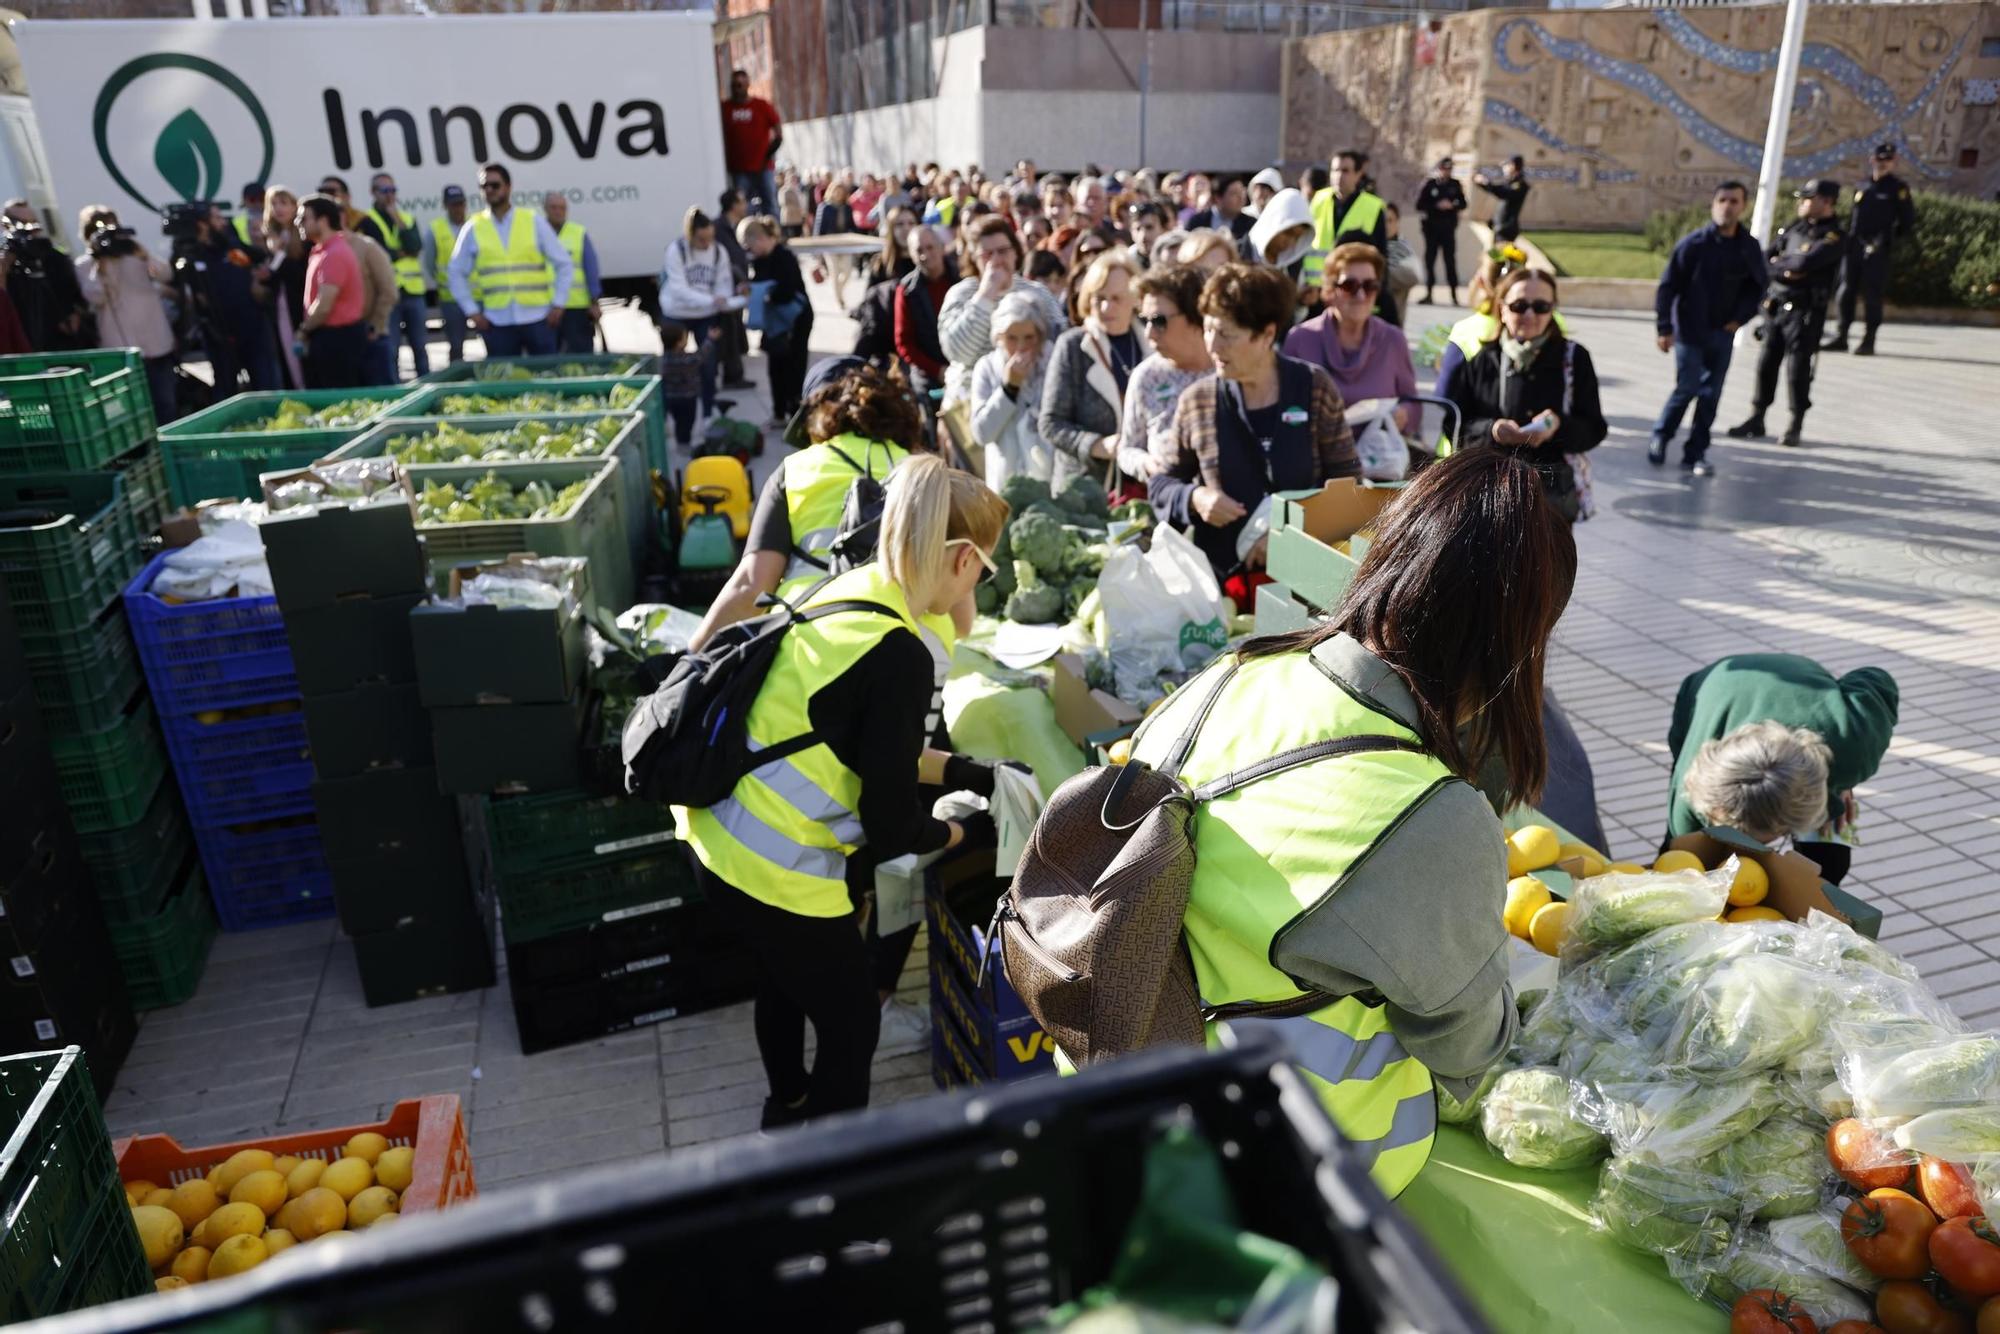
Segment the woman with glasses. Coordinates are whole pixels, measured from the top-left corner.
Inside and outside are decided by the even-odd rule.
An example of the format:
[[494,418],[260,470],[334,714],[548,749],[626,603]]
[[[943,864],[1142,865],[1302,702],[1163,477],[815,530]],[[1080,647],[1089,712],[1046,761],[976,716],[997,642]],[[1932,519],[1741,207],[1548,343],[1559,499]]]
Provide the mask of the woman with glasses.
[[[1325,311],[1293,328],[1282,344],[1285,355],[1325,368],[1346,403],[1388,398],[1407,399],[1419,392],[1404,332],[1373,313],[1385,276],[1386,265],[1380,252],[1366,242],[1349,242],[1336,247],[1323,267]],[[1407,433],[1416,427],[1417,406],[1406,402],[1397,411],[1397,427]]]
[[1127,387],[1120,439],[1143,442],[1156,469],[1173,460],[1174,427],[1179,400],[1190,385],[1213,374],[1215,367],[1205,345],[1199,305],[1204,276],[1192,267],[1175,264],[1152,268],[1140,279],[1138,325],[1152,351],[1135,369]]
[[[750,772],[724,801],[710,808],[675,808],[678,829],[697,857],[707,901],[747,944],[760,970],[753,1025],[771,1089],[761,1119],[765,1129],[865,1106],[883,1015],[874,962],[854,906],[882,860],[993,840],[991,815],[948,821],[932,817],[920,783],[992,794],[993,766],[927,746],[940,714],[945,664],[926,643],[927,632],[951,639],[950,609],[966,601],[994,567],[992,553],[1008,516],[1008,505],[971,474],[953,471],[930,455],[900,465],[888,485],[877,559],[831,580],[804,601],[802,619],[785,634],[746,720],[753,747],[768,748],[811,734],[816,743]],[[818,1049],[808,1070],[804,1047],[806,1023],[813,1027]]]
[[1248,602],[1254,573],[1263,569],[1267,537],[1256,538],[1239,556],[1238,537],[1263,502],[1275,491],[1317,488],[1329,479],[1361,475],[1340,392],[1323,368],[1279,354],[1277,342],[1290,320],[1296,296],[1292,281],[1278,269],[1233,262],[1206,280],[1199,302],[1206,346],[1218,374],[1186,388],[1176,411],[1172,452],[1149,482],[1149,498],[1162,521],[1187,528],[1239,605]]
[[1489,445],[1517,453],[1537,469],[1554,510],[1571,522],[1585,516],[1587,472],[1582,483],[1573,457],[1595,448],[1607,435],[1593,362],[1585,348],[1566,337],[1556,318],[1557,286],[1555,277],[1543,269],[1519,268],[1505,276],[1495,290],[1497,330],[1453,375],[1445,395],[1460,408],[1463,419],[1458,448]]
[[1107,492],[1117,493],[1121,470],[1142,485],[1152,469],[1143,442],[1121,438],[1123,405],[1130,377],[1147,350],[1133,323],[1140,267],[1122,248],[1099,254],[1075,285],[1073,300],[1082,317],[1079,325],[1058,337],[1049,366],[1039,421],[1040,434],[1058,453],[1051,484],[1057,491],[1079,472],[1105,477]]

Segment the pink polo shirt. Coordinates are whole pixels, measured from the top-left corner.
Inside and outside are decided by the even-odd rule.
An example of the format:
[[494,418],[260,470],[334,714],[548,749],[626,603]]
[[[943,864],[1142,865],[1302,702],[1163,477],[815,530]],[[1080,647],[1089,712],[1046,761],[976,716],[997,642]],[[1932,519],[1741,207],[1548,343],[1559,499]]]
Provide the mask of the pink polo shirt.
[[307,310],[313,307],[323,282],[334,284],[338,289],[332,311],[323,327],[342,327],[360,322],[366,314],[366,293],[358,259],[343,234],[336,234],[312,247],[307,266],[304,299]]

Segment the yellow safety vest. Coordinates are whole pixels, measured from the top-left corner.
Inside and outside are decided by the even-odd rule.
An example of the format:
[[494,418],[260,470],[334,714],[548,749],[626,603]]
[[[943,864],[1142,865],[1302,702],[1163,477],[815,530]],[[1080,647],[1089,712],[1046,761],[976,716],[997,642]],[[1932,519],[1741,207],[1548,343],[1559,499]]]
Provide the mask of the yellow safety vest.
[[785,598],[827,575],[826,561],[842,517],[847,495],[853,481],[865,473],[882,482],[908,455],[901,447],[845,433],[789,455],[782,463],[785,497],[793,547],[779,594]]
[[[710,808],[673,807],[678,832],[710,872],[760,902],[807,917],[842,917],[853,911],[846,885],[846,859],[866,841],[858,815],[862,780],[822,743],[769,764],[740,780],[730,797]],[[804,604],[808,608],[833,601],[858,600],[878,604],[892,613],[840,612],[796,624],[786,633],[746,722],[752,751],[773,746],[811,731],[809,704],[817,688],[842,676],[889,634],[900,628],[925,637],[926,628],[937,634],[939,618],[914,616],[905,596],[880,564],[870,564],[835,578]]]
[[249,214],[239,212],[232,220],[233,227],[239,239],[247,246],[254,244],[251,236]]
[[[435,274],[440,305],[453,303],[449,282],[449,265],[456,243],[457,229],[453,227],[448,218],[442,216],[432,219],[430,224],[436,253]],[[471,284],[475,301],[479,299],[479,287],[475,271]]]
[[[565,304],[566,309],[586,309],[590,304],[590,297],[584,276],[583,257],[583,248],[586,232],[581,224],[571,221],[565,224],[558,234],[560,240],[570,255],[574,266],[571,285]],[[550,281],[553,288],[553,269],[550,268]]]
[[425,289],[420,258],[403,255],[400,248],[400,229],[415,225],[408,215],[398,213],[388,220],[372,206],[365,215],[373,221],[383,239],[383,246],[392,259],[399,287],[403,293],[421,295]]
[[536,217],[517,208],[509,212],[515,220],[508,243],[502,244],[496,221],[490,210],[483,210],[471,220],[478,249],[472,275],[475,293],[484,310],[504,309],[516,305],[545,308],[552,304],[554,293],[553,270],[541,254],[538,246]]
[[[1424,753],[1388,751],[1332,758],[1280,773],[1201,806],[1195,814],[1196,869],[1184,926],[1203,1003],[1289,1000],[1305,990],[1272,963],[1275,940],[1307,910],[1341,888],[1347,874],[1427,793],[1453,777],[1440,761]],[[1408,1185],[1427,1161],[1437,1122],[1431,1073],[1400,1046],[1383,1009],[1351,995],[1299,1018],[1234,1020],[1278,1026],[1330,1115],[1368,1164],[1378,1185],[1392,1197]],[[1302,652],[1245,662],[1223,689],[1180,776],[1195,786],[1292,748],[1346,736],[1377,733],[1414,740],[1416,733],[1347,695]],[[1168,698],[1136,740],[1133,759],[1162,764],[1207,691],[1195,681]]]
[[1361,239],[1370,239],[1376,225],[1383,215],[1384,201],[1372,192],[1362,191],[1354,200],[1335,229],[1336,198],[1334,190],[1328,187],[1314,194],[1310,208],[1315,227],[1314,253],[1310,253],[1304,261],[1303,280],[1308,287],[1320,286],[1326,258],[1339,242],[1340,235],[1358,234]]

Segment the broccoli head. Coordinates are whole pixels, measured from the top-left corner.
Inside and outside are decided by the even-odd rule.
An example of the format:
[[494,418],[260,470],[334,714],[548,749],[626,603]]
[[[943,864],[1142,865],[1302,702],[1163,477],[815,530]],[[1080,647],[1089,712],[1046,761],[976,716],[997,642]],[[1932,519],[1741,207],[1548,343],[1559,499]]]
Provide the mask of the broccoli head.
[[1064,621],[1075,620],[1082,603],[1096,587],[1095,578],[1076,578],[1064,585],[1063,617]]
[[1093,585],[1102,571],[1106,555],[1106,547],[1075,540],[1066,557],[1063,572],[1068,579]]
[[1057,503],[1074,514],[1107,521],[1111,514],[1108,497],[1102,485],[1093,477],[1087,474],[1079,474],[1066,484],[1056,497]]
[[1004,604],[1004,598],[995,581],[988,580],[980,583],[975,589],[975,603],[977,614],[989,616],[998,615]]
[[1006,603],[1006,618],[1018,623],[1031,624],[1048,624],[1061,620],[1064,602],[1062,586],[1038,582],[1035,586],[1020,585]]
[[1047,483],[1023,474],[1016,474],[1008,479],[1002,489],[1002,497],[1015,515],[1020,515],[1036,502],[1048,502],[1053,498]]
[[1043,513],[1029,512],[1009,526],[1010,548],[1016,563],[1025,562],[1039,573],[1053,573],[1062,569],[1071,538],[1060,522]]
[[996,567],[994,574],[988,582],[1003,599],[1014,592],[1017,585],[1014,561],[1007,558],[998,558],[995,563]]

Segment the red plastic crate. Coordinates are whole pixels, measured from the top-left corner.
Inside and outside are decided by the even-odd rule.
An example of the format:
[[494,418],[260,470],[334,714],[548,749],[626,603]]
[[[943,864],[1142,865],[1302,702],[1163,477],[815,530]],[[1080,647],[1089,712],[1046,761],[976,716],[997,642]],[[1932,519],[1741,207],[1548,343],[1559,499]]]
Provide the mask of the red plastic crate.
[[168,1135],[143,1135],[114,1140],[112,1147],[121,1181],[146,1180],[169,1187],[201,1175],[242,1149],[261,1148],[274,1154],[333,1160],[352,1136],[370,1131],[383,1135],[394,1146],[415,1146],[412,1183],[401,1195],[400,1213],[436,1211],[477,1195],[468,1139],[457,1095],[430,1095],[398,1102],[384,1123],[318,1130],[188,1150]]

